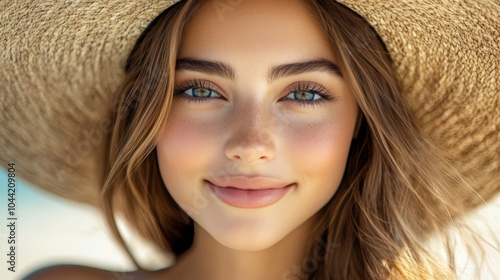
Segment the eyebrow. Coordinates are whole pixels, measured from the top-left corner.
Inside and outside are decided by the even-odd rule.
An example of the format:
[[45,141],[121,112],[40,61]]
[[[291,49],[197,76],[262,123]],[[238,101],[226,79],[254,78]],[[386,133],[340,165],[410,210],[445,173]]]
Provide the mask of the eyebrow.
[[308,61],[294,63],[279,65],[272,68],[268,74],[268,80],[272,81],[280,78],[286,76],[296,75],[309,72],[320,71],[327,71],[341,79],[343,76],[339,66],[332,62],[328,60],[324,59],[317,59]]
[[[327,71],[339,78],[343,77],[340,67],[336,64],[326,59],[316,59],[314,60],[278,65],[271,68],[268,74],[268,81],[271,82],[282,77],[317,71]],[[208,74],[216,75],[235,80],[236,72],[233,67],[223,62],[186,58],[181,58],[176,61],[176,71],[187,70],[195,71]]]
[[195,59],[185,58],[181,58],[176,61],[176,71],[187,70],[195,71],[220,76],[234,80],[236,76],[235,71],[230,65],[220,62]]

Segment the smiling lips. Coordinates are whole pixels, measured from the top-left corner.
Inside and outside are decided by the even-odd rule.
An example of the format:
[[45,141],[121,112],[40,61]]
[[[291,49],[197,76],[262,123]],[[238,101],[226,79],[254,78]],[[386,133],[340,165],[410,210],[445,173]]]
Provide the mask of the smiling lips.
[[204,181],[216,196],[218,198],[223,202],[229,205],[240,208],[256,208],[268,206],[276,202],[282,198],[294,184],[289,184],[274,178],[264,177],[231,176],[231,177],[216,178]]

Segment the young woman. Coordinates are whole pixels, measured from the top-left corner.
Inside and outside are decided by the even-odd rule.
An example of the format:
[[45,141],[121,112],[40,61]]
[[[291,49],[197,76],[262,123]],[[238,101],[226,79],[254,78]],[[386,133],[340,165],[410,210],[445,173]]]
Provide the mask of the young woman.
[[[428,141],[411,111],[403,95],[408,88],[397,74],[384,44],[371,25],[348,8],[334,1],[296,0],[270,1],[182,1],[173,5],[152,22],[136,44],[127,62],[127,76],[118,91],[121,96],[119,106],[115,108],[109,152],[109,166],[102,192],[102,208],[116,236],[126,248],[114,221],[114,215],[121,211],[140,234],[177,257],[175,264],[163,270],[152,272],[140,269],[126,275],[136,279],[454,279],[453,265],[435,257],[424,245],[434,233],[448,241],[446,227],[458,224],[456,219],[471,207],[464,199],[465,195],[472,197],[473,190],[439,150]],[[111,272],[76,266],[61,266],[41,270],[26,279],[111,279]]]

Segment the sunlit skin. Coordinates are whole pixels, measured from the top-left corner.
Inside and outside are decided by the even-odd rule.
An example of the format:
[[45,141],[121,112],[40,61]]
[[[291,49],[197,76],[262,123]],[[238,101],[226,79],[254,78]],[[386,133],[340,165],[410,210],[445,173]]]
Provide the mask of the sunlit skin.
[[[170,194],[195,222],[195,239],[193,247],[166,273],[173,279],[279,279],[294,266],[301,265],[306,257],[306,246],[316,212],[325,205],[335,193],[342,178],[358,115],[358,106],[346,83],[335,67],[336,59],[329,42],[319,23],[301,1],[255,1],[243,1],[233,9],[220,15],[211,1],[204,2],[187,25],[178,56],[178,67],[175,77],[176,92],[167,122],[157,145],[157,153],[162,178]],[[234,207],[223,202],[214,195],[203,181],[211,178],[235,175],[257,175],[276,178],[293,185],[283,198],[270,205],[256,208]],[[225,65],[225,72],[206,70],[214,67],[200,67],[200,61]],[[197,98],[196,102],[189,101],[188,97]]]

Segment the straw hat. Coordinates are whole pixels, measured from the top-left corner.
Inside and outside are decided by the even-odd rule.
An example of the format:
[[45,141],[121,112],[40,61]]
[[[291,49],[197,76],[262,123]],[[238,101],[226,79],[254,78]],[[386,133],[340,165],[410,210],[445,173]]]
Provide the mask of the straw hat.
[[[2,167],[6,169],[9,162],[16,162],[16,175],[41,188],[70,199],[96,204],[100,187],[103,181],[105,168],[106,142],[111,130],[111,117],[116,97],[115,90],[124,76],[125,62],[138,37],[148,24],[175,1],[132,0],[128,1],[87,0],[72,1],[19,0],[0,2],[0,156]],[[498,94],[500,77],[500,4],[497,0],[464,1],[452,0],[356,1],[340,1],[365,18],[381,36],[389,51],[405,101],[421,125],[424,134],[456,160],[463,163],[461,170],[477,180],[476,190],[487,200],[500,191],[500,103]],[[238,1],[221,0],[222,5],[237,5]],[[465,198],[470,200],[471,207],[481,202],[478,198]]]

